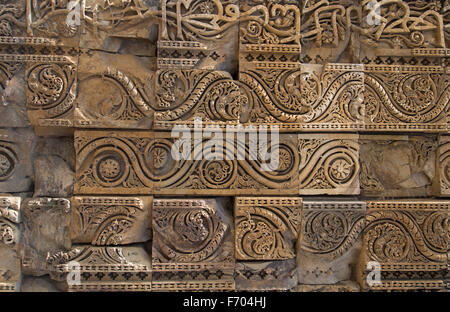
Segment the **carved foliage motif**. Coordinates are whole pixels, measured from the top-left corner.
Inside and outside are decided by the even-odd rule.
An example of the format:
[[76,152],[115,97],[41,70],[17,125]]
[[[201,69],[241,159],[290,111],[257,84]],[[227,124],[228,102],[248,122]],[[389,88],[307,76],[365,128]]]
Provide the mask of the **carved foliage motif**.
[[77,243],[89,243],[102,246],[122,245],[131,243],[144,242],[151,238],[150,227],[150,222],[151,198],[138,198],[122,197],[118,198],[100,197],[76,197],[72,199],[72,211],[71,230],[72,242]]
[[272,260],[295,259],[295,246],[299,232],[302,202],[300,198],[245,198],[237,197],[235,205],[235,212],[236,234],[235,244],[236,248],[236,258],[239,260]]
[[50,125],[58,125],[53,122],[59,120],[68,120],[62,125],[67,126],[72,125],[72,116],[76,94],[76,65],[72,63],[52,63],[48,64],[42,63],[39,64],[29,63],[26,74],[27,80],[27,105],[28,115],[33,124],[38,125],[46,125],[45,120],[49,120]]
[[0,276],[0,292],[17,290],[17,286],[21,278],[21,266],[19,252],[20,228],[19,229],[20,214],[21,197],[4,196],[0,196]]
[[221,210],[213,200],[202,200],[154,200],[153,211],[153,223],[152,266],[154,273],[154,285],[156,290],[166,290],[170,289],[185,290],[193,289],[202,290],[229,290],[234,289],[233,275],[234,271],[234,250],[232,241],[233,233],[233,228],[228,217],[226,217],[226,211]]
[[446,130],[446,124],[445,113],[448,109],[450,101],[450,82],[447,75],[443,74],[443,68],[438,68],[426,67],[413,73],[399,72],[394,67],[385,66],[377,72],[375,66],[375,71],[366,72],[365,81],[365,105],[368,127],[374,129],[378,128],[381,129],[387,127],[382,125],[387,125],[392,129],[400,129],[405,127],[400,124],[415,124],[404,129],[416,129],[419,127],[425,130],[432,131],[441,131]]
[[[444,201],[403,202],[397,201],[389,202],[369,202],[366,218],[367,226],[364,233],[364,241],[365,255],[369,261],[378,261],[381,265],[382,273],[382,285],[376,285],[375,288],[380,287],[385,289],[396,288],[424,288],[424,282],[430,282],[429,288],[442,286],[442,281],[445,277],[447,266],[447,255],[449,239],[448,216],[449,204]],[[398,282],[396,286],[392,284],[393,280]]]
[[283,128],[289,129],[289,124],[295,124],[291,129],[329,129],[333,124],[332,129],[355,130],[364,127],[361,123],[364,113],[362,92],[364,88],[364,77],[361,66],[353,65],[346,65],[330,64],[326,67],[318,65],[304,65],[296,69],[288,70],[266,69],[246,71],[240,73],[240,80],[251,95],[249,123],[282,123]]
[[364,203],[358,202],[319,202],[305,201],[303,206],[302,217],[302,228],[300,244],[300,248],[306,252],[318,255],[327,256],[333,259],[342,255],[348,251],[363,231],[365,224],[364,215],[365,217],[365,207]]
[[[272,148],[279,157],[279,161],[275,164],[269,159],[256,158],[250,148],[241,141],[228,138],[221,140],[224,151],[219,155],[210,148],[206,148],[200,161],[197,154],[205,146],[212,143],[202,142],[202,147],[191,138],[182,143],[163,134],[130,132],[111,135],[105,132],[76,132],[77,166],[77,179],[76,190],[77,194],[94,193],[92,194],[126,193],[132,190],[139,193],[157,192],[161,194],[184,194],[188,193],[211,194],[219,190],[225,194],[250,194],[256,189],[265,194],[273,194],[281,192],[292,195],[303,194],[357,194],[359,190],[358,175],[359,171],[358,146],[356,137],[302,136],[281,135],[279,142],[269,141],[264,148],[269,152]],[[192,145],[189,156],[180,160],[174,159],[171,151]],[[240,153],[242,148],[245,152],[244,158]]]

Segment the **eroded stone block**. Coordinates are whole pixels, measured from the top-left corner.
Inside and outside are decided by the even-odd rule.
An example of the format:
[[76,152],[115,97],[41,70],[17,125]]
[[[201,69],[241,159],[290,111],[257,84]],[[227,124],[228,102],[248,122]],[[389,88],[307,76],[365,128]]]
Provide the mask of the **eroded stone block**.
[[299,280],[299,284],[314,285],[331,285],[342,281],[353,280],[356,275],[356,269],[362,244],[362,235],[365,225],[365,211],[366,207],[365,202],[336,200],[332,201],[324,200],[316,201],[304,200],[303,205],[301,231],[297,256]]
[[73,192],[75,173],[75,153],[72,138],[60,137],[56,138],[47,137],[39,139],[36,145],[34,160],[34,174],[35,178],[34,189],[34,197],[47,197],[64,198],[72,196]]
[[104,246],[123,245],[135,243],[145,242],[151,239],[151,221],[152,197],[74,197],[71,201],[72,205],[71,214],[71,237],[73,243],[90,243],[93,245]]
[[297,286],[297,292],[328,292],[326,293],[333,292],[361,292],[361,288],[360,287],[356,282],[350,281],[347,281],[333,285],[301,285]]
[[155,199],[153,203],[152,219],[153,234],[152,253],[153,289],[157,291],[179,290],[177,291],[209,290],[213,291],[234,290],[235,286],[233,277],[235,262],[233,239],[234,233],[231,212],[227,207],[226,201],[211,200]]
[[433,136],[362,136],[360,140],[361,179],[361,193],[366,196],[383,197],[387,196],[392,197],[408,197],[427,196],[431,195],[433,181],[435,177],[436,170],[435,165],[437,146],[437,138]]
[[22,276],[21,273],[21,264],[19,252],[20,232],[20,228],[19,223],[21,222],[20,213],[21,197],[4,196],[0,196],[0,292],[10,292],[19,291]]
[[296,243],[298,238],[301,216],[302,202],[301,198],[241,197],[235,198],[235,214],[234,212],[236,233],[235,237],[236,259],[241,260],[280,260],[295,259],[296,253]]
[[31,191],[33,180],[32,153],[34,146],[34,141],[35,137],[32,130],[24,128],[19,128],[15,129],[0,129],[0,193],[15,193]]
[[[25,105],[26,101],[26,97],[24,93],[26,83],[25,82],[24,64],[15,62],[4,61],[0,61],[0,116],[3,116],[0,120],[0,127],[6,127],[10,128],[15,127],[26,127],[30,125],[27,117]],[[1,41],[0,42],[0,49],[2,48]]]
[[26,199],[22,206],[23,223],[24,227],[21,244],[22,268],[24,274],[35,276],[40,276],[48,274],[49,270],[46,259],[48,255],[56,252],[69,250],[71,246],[69,227],[70,223],[70,202],[68,199],[38,198],[33,199]]
[[437,161],[436,166],[437,170],[435,182],[435,194],[438,196],[450,196],[450,136],[439,136],[439,145],[438,150]]
[[367,290],[444,290],[446,286],[445,280],[449,278],[447,256],[449,240],[449,232],[448,221],[450,204],[446,201],[418,200],[403,201],[399,200],[391,201],[372,201],[367,203],[366,228],[364,232],[364,240],[360,266],[359,283]]

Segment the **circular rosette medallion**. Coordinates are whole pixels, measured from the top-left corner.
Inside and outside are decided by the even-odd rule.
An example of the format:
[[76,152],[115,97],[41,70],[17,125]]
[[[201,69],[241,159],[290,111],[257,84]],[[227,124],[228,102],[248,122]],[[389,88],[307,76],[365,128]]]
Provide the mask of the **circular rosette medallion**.
[[352,156],[344,153],[340,153],[335,155],[330,156],[324,163],[325,173],[328,181],[336,187],[344,185],[351,182],[355,177],[358,171],[358,165],[355,161]]
[[94,160],[93,169],[93,173],[94,177],[99,184],[106,187],[115,187],[120,185],[125,180],[128,175],[129,171],[129,167],[126,155],[122,151],[105,148],[99,151],[96,156]]
[[171,149],[172,143],[167,140],[157,140],[150,142],[146,147],[144,151],[144,156],[146,164],[150,171],[152,178],[161,179],[165,179],[175,174],[179,169],[176,165],[176,160],[174,160],[171,153]]
[[14,154],[9,150],[4,148],[0,147],[0,181],[2,181],[6,180],[12,176],[15,166],[16,162]]

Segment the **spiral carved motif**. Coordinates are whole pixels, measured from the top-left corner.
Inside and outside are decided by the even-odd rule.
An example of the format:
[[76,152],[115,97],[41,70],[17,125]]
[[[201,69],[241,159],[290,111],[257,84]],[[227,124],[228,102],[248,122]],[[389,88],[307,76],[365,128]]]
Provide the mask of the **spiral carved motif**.
[[400,226],[393,223],[380,223],[371,227],[367,232],[369,253],[372,259],[382,262],[400,262],[405,260],[411,248],[411,241],[404,229]]
[[154,212],[154,231],[158,245],[157,250],[167,260],[173,262],[185,263],[200,262],[215,257],[224,238],[227,232],[228,226],[223,223],[214,215],[214,211],[209,209],[168,209],[156,209]]

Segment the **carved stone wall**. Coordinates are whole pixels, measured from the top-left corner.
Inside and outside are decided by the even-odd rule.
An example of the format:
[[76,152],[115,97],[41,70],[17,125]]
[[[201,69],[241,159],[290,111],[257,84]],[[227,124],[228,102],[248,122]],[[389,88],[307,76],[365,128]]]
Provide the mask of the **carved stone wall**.
[[449,291],[450,217],[450,1],[441,0],[0,0],[0,291],[418,291]]

